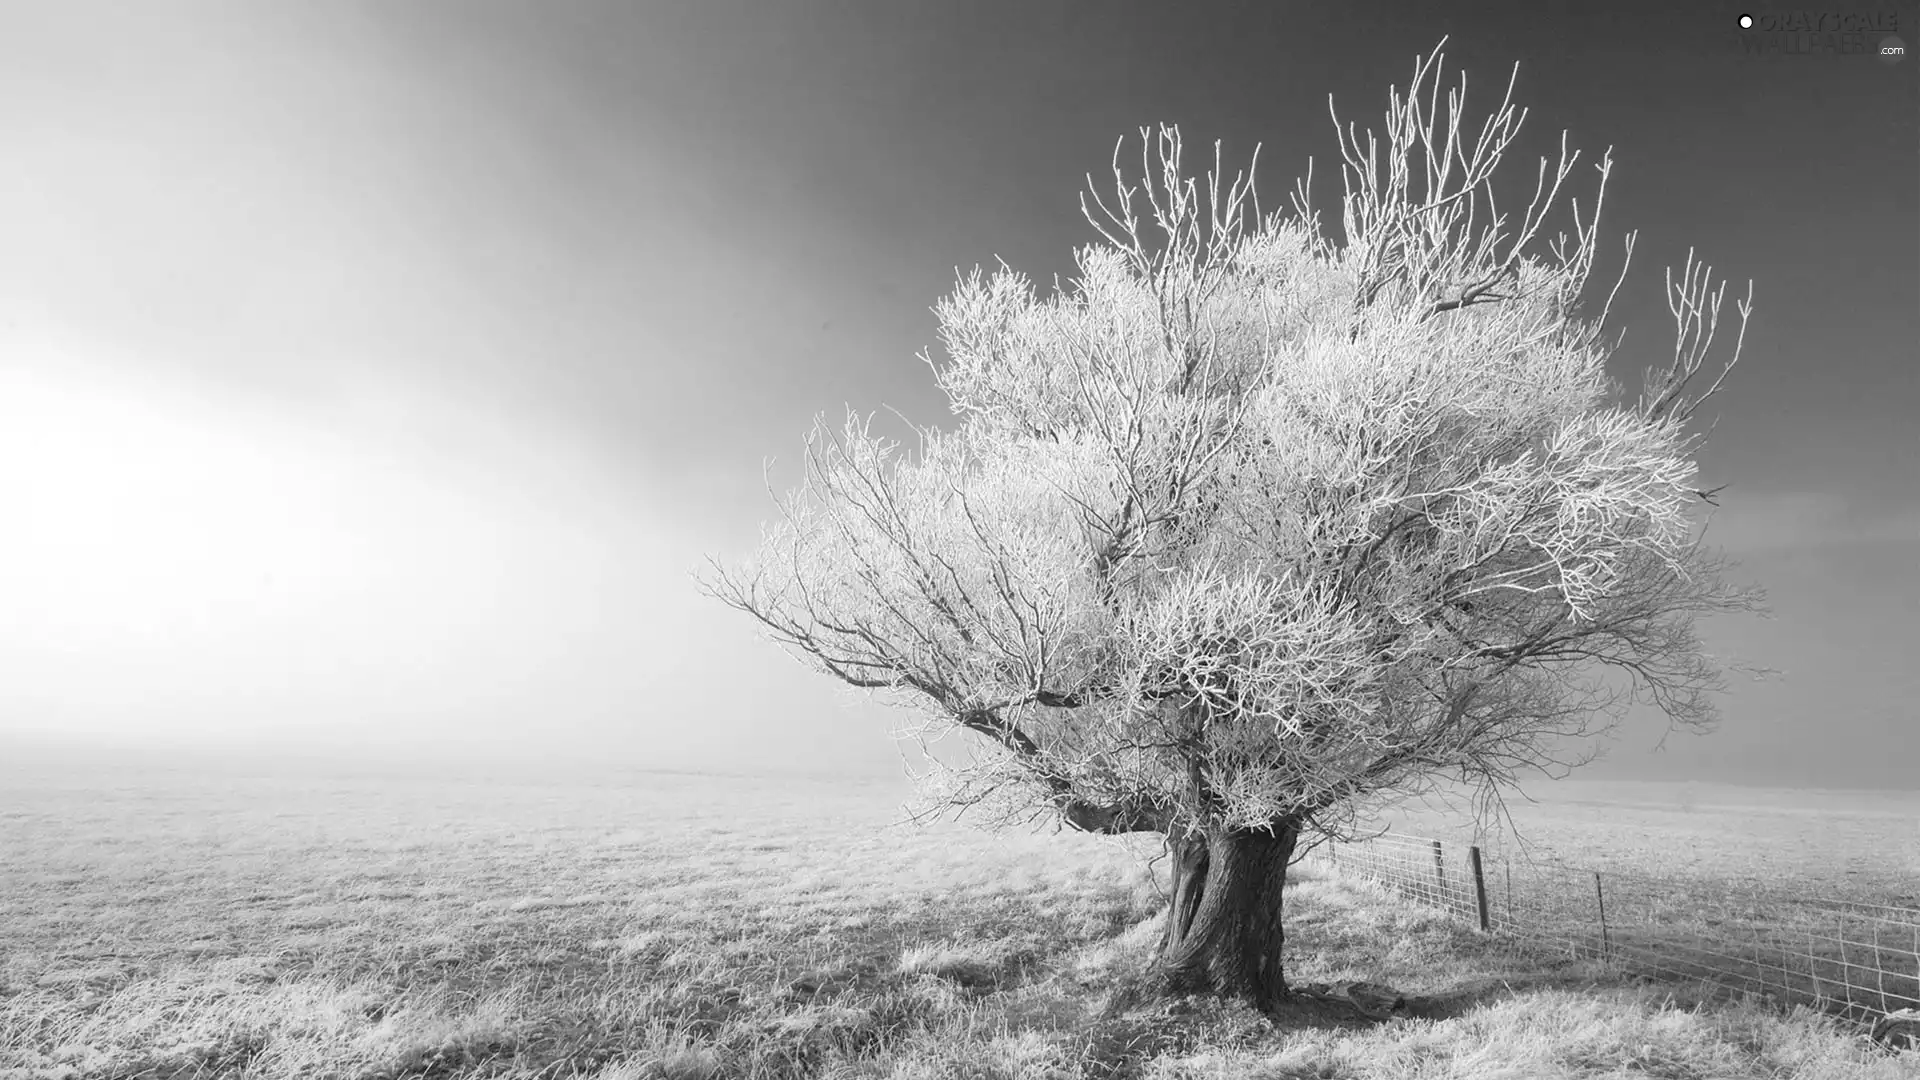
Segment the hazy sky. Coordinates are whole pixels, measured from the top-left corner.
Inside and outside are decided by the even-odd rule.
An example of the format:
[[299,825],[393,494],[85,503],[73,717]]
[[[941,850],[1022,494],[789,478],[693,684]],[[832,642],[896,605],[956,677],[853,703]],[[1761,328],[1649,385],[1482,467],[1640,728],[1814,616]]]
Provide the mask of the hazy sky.
[[[1831,785],[1913,785],[1920,748],[1914,621],[1920,615],[1916,355],[1920,332],[1920,61],[1888,66],[1864,56],[1745,56],[1734,4],[1476,4],[1470,17],[1427,4],[794,3],[249,3],[5,3],[0,17],[0,430],[0,732],[73,735],[123,747],[182,740],[323,745],[376,756],[431,751],[660,764],[897,769],[885,714],[816,680],[689,584],[700,553],[744,554],[772,509],[761,481],[764,458],[792,460],[814,412],[893,406],[923,424],[948,418],[916,351],[936,343],[931,306],[964,270],[997,257],[1048,281],[1093,234],[1077,212],[1084,173],[1105,171],[1117,139],[1161,120],[1241,161],[1260,143],[1263,189],[1276,204],[1314,157],[1318,203],[1337,222],[1329,92],[1344,118],[1377,126],[1389,89],[1446,33],[1449,83],[1464,65],[1477,121],[1521,62],[1516,100],[1532,110],[1507,182],[1516,194],[1564,128],[1588,156],[1616,147],[1598,279],[1617,272],[1622,233],[1640,229],[1618,373],[1633,374],[1672,346],[1660,271],[1694,247],[1740,290],[1753,277],[1758,311],[1703,466],[1727,491],[1715,535],[1772,594],[1775,620],[1711,626],[1710,642],[1787,674],[1729,697],[1722,732],[1650,755],[1651,729],[1631,728],[1606,767],[1615,774]],[[1920,18],[1905,5],[1900,33],[1920,45]]]

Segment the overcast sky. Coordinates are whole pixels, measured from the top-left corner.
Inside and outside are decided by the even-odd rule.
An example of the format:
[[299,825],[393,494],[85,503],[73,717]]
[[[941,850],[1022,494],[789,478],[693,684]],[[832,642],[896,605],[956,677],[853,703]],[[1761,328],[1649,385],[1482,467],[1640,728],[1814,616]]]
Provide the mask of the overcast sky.
[[[1118,138],[1165,120],[1241,162],[1260,143],[1262,188],[1276,204],[1314,157],[1320,208],[1338,222],[1329,93],[1345,119],[1377,126],[1388,92],[1447,33],[1448,83],[1464,65],[1476,122],[1520,63],[1516,100],[1532,110],[1505,188],[1517,193],[1564,128],[1587,157],[1616,148],[1598,278],[1613,279],[1626,230],[1642,234],[1623,300],[1623,377],[1672,348],[1660,271],[1694,247],[1758,307],[1703,467],[1727,507],[1712,533],[1771,594],[1775,620],[1711,625],[1710,643],[1786,674],[1728,697],[1723,731],[1651,753],[1655,730],[1632,726],[1604,767],[1613,775],[1829,785],[1912,786],[1920,747],[1915,647],[1920,307],[1920,64],[1849,56],[1744,56],[1732,4],[1474,4],[1471,17],[1420,4],[565,2],[21,4],[0,6],[0,495],[0,730],[134,748],[158,742],[328,746],[374,757],[437,752],[684,766],[898,769],[885,714],[815,679],[690,585],[700,554],[743,555],[770,514],[762,461],[793,458],[813,413],[892,406],[922,424],[948,420],[917,351],[936,344],[931,306],[962,271],[998,258],[1047,281],[1094,235],[1077,211],[1084,173],[1105,171]],[[1920,19],[1905,5],[1900,33],[1920,45]]]

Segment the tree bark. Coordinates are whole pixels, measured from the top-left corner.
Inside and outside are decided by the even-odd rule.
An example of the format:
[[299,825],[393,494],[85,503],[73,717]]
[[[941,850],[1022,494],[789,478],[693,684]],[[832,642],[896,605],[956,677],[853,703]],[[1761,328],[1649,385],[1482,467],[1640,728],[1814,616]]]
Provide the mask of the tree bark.
[[1212,828],[1190,837],[1168,836],[1172,865],[1172,896],[1157,960],[1162,989],[1172,993],[1209,993],[1243,1000],[1264,1012],[1287,998],[1282,963],[1282,895],[1286,870],[1294,851],[1300,828],[1298,820],[1287,819],[1273,824],[1272,831]]

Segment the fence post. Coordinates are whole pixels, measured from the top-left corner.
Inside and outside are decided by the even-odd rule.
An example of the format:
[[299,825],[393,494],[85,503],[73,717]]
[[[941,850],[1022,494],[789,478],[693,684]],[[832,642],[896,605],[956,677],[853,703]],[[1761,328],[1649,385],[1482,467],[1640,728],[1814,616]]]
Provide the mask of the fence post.
[[1436,839],[1431,841],[1436,880],[1437,884],[1436,901],[1443,905],[1448,901],[1442,846],[1442,842]]
[[1806,951],[1809,968],[1809,976],[1811,984],[1815,1007],[1820,1008],[1825,1005],[1827,998],[1822,988],[1817,966],[1815,939],[1812,930],[1808,928],[1805,932],[1807,942]]
[[1599,916],[1602,933],[1602,959],[1610,956],[1610,941],[1604,903],[1604,895],[1600,871],[1593,871]]
[[1880,938],[1881,922],[1876,918],[1871,924],[1873,931],[1873,966],[1880,1005],[1880,1010],[1883,1014],[1893,1010],[1888,1003],[1885,984],[1886,969],[1881,950]]
[[1477,845],[1469,847],[1468,858],[1474,884],[1476,905],[1480,929],[1484,932],[1490,932],[1490,923],[1488,903],[1484,881],[1481,849]]
[[1508,926],[1510,931],[1518,925],[1514,914],[1511,872],[1511,863],[1503,859],[1503,867],[1506,890],[1506,910],[1508,921]]

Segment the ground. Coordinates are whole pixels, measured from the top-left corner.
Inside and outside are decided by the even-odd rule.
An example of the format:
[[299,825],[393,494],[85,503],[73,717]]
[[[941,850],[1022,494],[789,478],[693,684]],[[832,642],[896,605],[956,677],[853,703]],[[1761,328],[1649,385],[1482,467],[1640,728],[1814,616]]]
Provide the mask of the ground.
[[1420,1015],[1374,1024],[1335,1007],[1299,1004],[1273,1019],[1204,1001],[1117,1007],[1153,943],[1160,902],[1147,846],[1072,834],[1011,835],[902,824],[892,783],[653,774],[515,782],[420,774],[366,778],[144,770],[29,769],[16,764],[0,784],[0,1078],[248,1078],[501,1077],[600,1080],[744,1077],[1267,1077],[1421,1078],[1736,1077],[1872,1080],[1920,1076],[1920,1058],[1893,1059],[1822,1018],[1738,1004],[1689,1009],[1686,987],[1631,984],[1604,968],[1525,957],[1359,883],[1300,867],[1288,901],[1290,978],[1297,982],[1366,979],[1416,997]]

